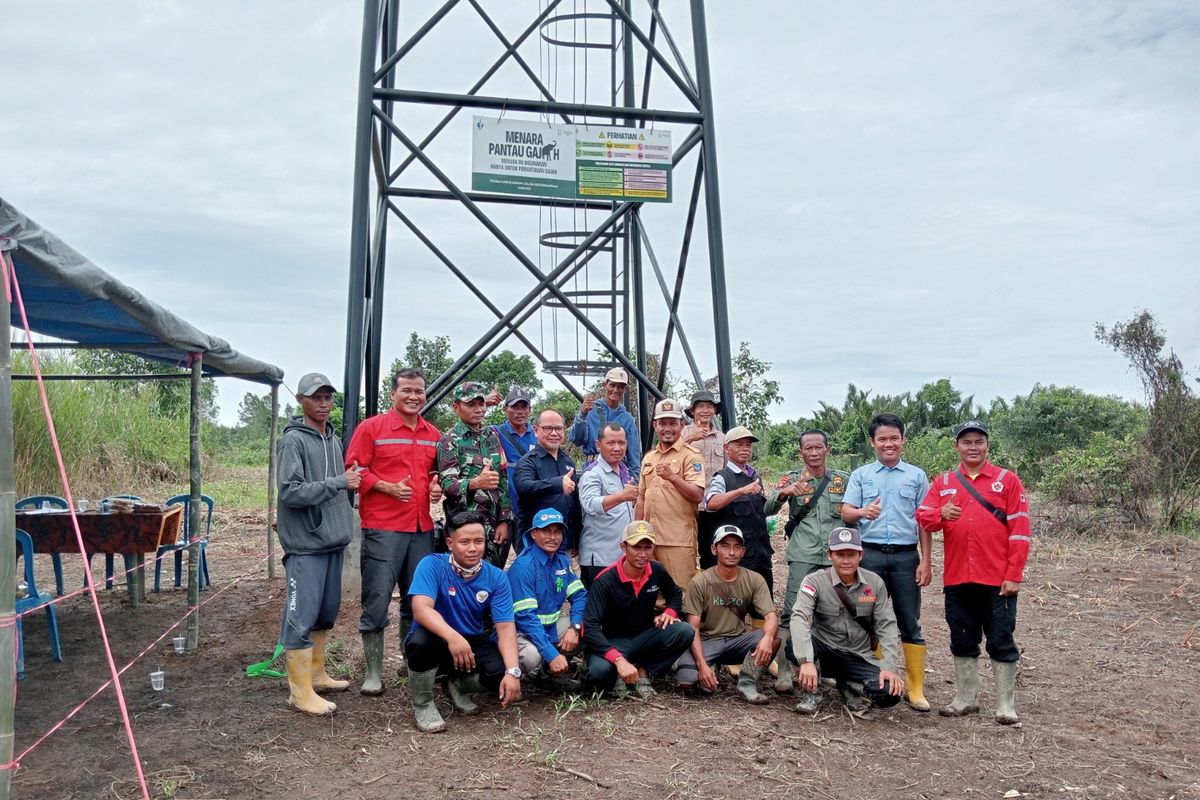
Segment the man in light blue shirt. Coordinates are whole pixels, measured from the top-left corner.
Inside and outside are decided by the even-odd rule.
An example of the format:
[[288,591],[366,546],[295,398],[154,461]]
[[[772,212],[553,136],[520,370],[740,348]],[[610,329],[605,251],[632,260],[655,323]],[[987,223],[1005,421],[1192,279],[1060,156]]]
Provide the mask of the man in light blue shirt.
[[[535,434],[529,423],[532,396],[528,390],[514,386],[509,391],[503,402],[503,410],[507,420],[503,424],[490,426],[497,432],[505,456],[509,490],[514,519],[521,519],[514,472],[517,464],[524,455],[533,449],[537,442]],[[506,559],[510,541],[519,555],[523,541],[521,535],[522,531],[518,528],[502,548]]]
[[627,466],[623,461],[626,450],[626,432],[620,424],[610,423],[603,428],[597,443],[600,457],[586,467],[577,487],[582,511],[582,531],[579,537],[579,560],[581,577],[585,586],[589,586],[599,573],[619,559],[622,554],[620,546],[626,526],[633,521],[634,504],[637,498],[638,486],[632,480]]
[[590,394],[586,397],[569,431],[569,440],[581,449],[589,461],[596,461],[598,453],[597,444],[602,428],[607,424],[612,423],[620,425],[626,432],[627,445],[624,462],[635,481],[640,475],[642,452],[637,423],[622,403],[628,384],[628,376],[625,370],[618,367],[608,371],[604,384],[604,400],[598,404]]
[[931,534],[920,529],[915,517],[916,509],[928,490],[929,482],[925,471],[900,459],[904,443],[904,422],[895,414],[881,413],[872,418],[867,429],[878,460],[854,470],[848,481],[842,508],[842,518],[849,525],[857,525],[861,534],[863,550],[862,568],[878,574],[887,586],[896,616],[906,663],[906,691],[909,706],[925,713],[931,709],[923,694],[926,648],[920,626],[920,589],[931,582]]

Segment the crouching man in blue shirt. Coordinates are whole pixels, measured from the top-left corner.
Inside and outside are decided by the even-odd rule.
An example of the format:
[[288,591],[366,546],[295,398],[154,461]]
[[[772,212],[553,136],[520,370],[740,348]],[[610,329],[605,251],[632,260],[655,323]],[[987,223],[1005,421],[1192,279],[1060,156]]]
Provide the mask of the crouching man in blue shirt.
[[[512,596],[505,572],[483,560],[486,549],[484,519],[477,511],[463,511],[450,516],[446,523],[448,553],[427,555],[418,565],[409,591],[415,620],[404,643],[416,726],[423,732],[441,732],[446,726],[434,703],[432,690],[439,670],[448,675],[446,690],[456,710],[469,715],[479,712],[469,693],[486,688],[495,691],[504,707],[520,699],[521,692]],[[490,613],[495,629],[495,638],[485,632],[484,617]]]
[[[579,650],[581,627],[588,593],[579,578],[570,570],[570,557],[559,550],[566,531],[563,515],[552,506],[537,512],[532,518],[532,527],[525,534],[524,548],[508,569],[508,578],[511,586],[516,623],[519,666],[524,674],[543,679],[551,688],[575,691],[580,685],[568,676],[569,658]],[[562,615],[563,604],[570,599],[570,615]]]

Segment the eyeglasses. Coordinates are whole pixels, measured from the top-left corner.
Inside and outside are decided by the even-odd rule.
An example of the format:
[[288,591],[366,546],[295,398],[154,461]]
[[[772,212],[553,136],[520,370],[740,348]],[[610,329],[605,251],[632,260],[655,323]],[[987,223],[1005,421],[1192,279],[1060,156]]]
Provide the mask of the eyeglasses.
[[566,430],[564,426],[549,426],[541,425],[535,427],[547,433],[562,433]]

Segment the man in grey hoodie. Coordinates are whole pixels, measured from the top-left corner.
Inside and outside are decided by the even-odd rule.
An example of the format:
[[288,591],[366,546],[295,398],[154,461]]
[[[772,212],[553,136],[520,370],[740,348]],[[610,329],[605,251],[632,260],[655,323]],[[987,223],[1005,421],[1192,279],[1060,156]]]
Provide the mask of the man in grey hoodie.
[[286,652],[291,707],[308,714],[323,716],[335,712],[336,705],[317,696],[316,691],[337,691],[347,689],[349,682],[332,679],[325,670],[326,644],[340,607],[343,551],[351,539],[353,516],[347,490],[358,490],[361,480],[356,464],[343,472],[342,441],[327,423],[333,404],[334,385],[322,374],[309,372],[300,379],[295,393],[303,414],[292,418],[285,428],[280,447],[278,466],[279,496],[277,515],[278,534],[283,551],[287,587],[280,638]]

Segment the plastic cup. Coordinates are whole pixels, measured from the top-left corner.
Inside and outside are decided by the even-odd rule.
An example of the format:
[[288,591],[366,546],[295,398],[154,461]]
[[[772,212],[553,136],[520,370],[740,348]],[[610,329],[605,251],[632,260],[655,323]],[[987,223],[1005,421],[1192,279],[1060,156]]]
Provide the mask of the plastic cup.
[[172,642],[176,654],[183,655],[186,651],[186,637],[181,635],[172,638]]
[[162,669],[151,672],[149,675],[152,687],[156,692],[164,690],[165,673]]
[[89,504],[88,499],[82,499],[78,501],[78,511],[81,513],[87,512]]
[[52,510],[51,502],[47,500],[43,500],[41,504],[41,510],[44,512],[48,512]]

